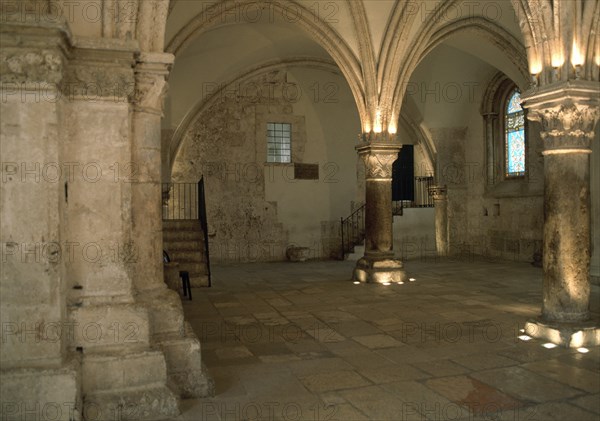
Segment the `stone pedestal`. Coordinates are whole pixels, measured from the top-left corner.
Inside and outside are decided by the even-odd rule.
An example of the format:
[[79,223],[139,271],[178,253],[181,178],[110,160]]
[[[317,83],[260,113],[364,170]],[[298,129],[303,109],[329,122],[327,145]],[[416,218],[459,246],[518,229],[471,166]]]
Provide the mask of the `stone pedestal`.
[[542,123],[541,135],[544,142],[544,167],[545,183],[544,190],[543,304],[541,317],[526,324],[526,332],[532,336],[542,338],[568,346],[594,345],[600,343],[594,323],[589,321],[590,277],[589,273],[590,265],[590,142],[594,135],[594,128],[597,121],[600,92],[596,83],[583,81],[571,81],[556,85],[551,85],[538,91],[527,93],[523,99],[529,119]]
[[447,185],[442,186],[431,186],[429,189],[429,193],[433,198],[435,210],[435,222],[436,248],[439,256],[448,256],[448,220],[447,205],[448,207],[447,198]]
[[399,282],[405,279],[402,261],[394,258],[393,245],[392,184],[392,164],[396,160],[401,147],[393,135],[378,133],[369,133],[364,136],[365,143],[357,147],[358,153],[365,163],[366,189],[365,224],[365,255],[357,263],[354,273],[353,279],[362,282],[376,283]]

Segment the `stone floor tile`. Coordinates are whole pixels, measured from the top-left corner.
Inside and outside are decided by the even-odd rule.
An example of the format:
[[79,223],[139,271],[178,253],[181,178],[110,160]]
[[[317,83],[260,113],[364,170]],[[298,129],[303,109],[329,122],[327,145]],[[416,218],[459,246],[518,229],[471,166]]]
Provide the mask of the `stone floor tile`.
[[383,366],[375,368],[362,368],[358,369],[359,373],[371,381],[376,384],[388,383],[407,380],[421,379],[430,377],[430,375],[407,364],[395,364],[389,363]]
[[520,367],[506,367],[496,369],[472,373],[471,376],[481,381],[499,389],[504,392],[513,396],[517,396],[524,401],[530,401],[539,403],[564,398],[570,398],[581,394],[581,392],[570,387],[533,372]]
[[466,373],[470,371],[469,369],[464,367],[449,360],[436,360],[434,361],[422,362],[418,362],[412,363],[412,365],[424,372],[435,377],[449,376]]
[[574,405],[593,413],[599,414],[600,419],[600,394],[596,393],[596,394],[587,395],[580,397],[571,399],[569,402]]
[[477,370],[475,371],[516,365],[520,363],[507,357],[495,354],[472,354],[467,356],[453,358],[453,361],[472,370]]
[[388,335],[382,334],[375,334],[377,335],[356,336],[351,339],[371,349],[386,348],[397,347],[403,344],[401,342]]
[[545,361],[525,364],[522,367],[528,370],[533,371],[541,375],[555,380],[559,382],[584,391],[592,393],[600,390],[600,375],[591,371],[566,364],[554,359]]
[[[182,301],[186,316],[201,341],[202,358],[216,382],[216,397],[181,402],[182,414],[177,420],[237,420],[344,419],[491,421],[559,420],[600,419],[600,389],[595,377],[600,377],[600,347],[590,348],[586,355],[565,348],[545,349],[540,341],[523,342],[517,338],[526,320],[538,314],[541,306],[541,271],[527,264],[508,262],[430,260],[405,262],[407,269],[418,281],[390,288],[379,285],[355,285],[348,279],[355,262],[306,262],[302,264],[276,263],[214,267],[215,281],[211,288],[193,289],[194,301]],[[599,288],[592,286],[592,315],[597,318],[600,309]],[[466,400],[488,404],[486,414],[471,413]],[[525,405],[510,409],[512,401]]]
[[451,401],[468,409],[473,415],[481,415],[491,413],[502,412],[519,408],[525,406],[524,403],[505,394],[499,390],[477,380],[467,376],[454,376],[426,380],[425,384],[430,388]]
[[371,384],[366,379],[361,376],[355,371],[337,371],[333,372],[314,374],[299,378],[305,386],[305,387],[314,392],[321,392],[354,388]]
[[243,358],[253,357],[252,353],[247,347],[243,346],[238,346],[234,347],[228,347],[215,349],[215,353],[218,358],[222,360],[238,359]]

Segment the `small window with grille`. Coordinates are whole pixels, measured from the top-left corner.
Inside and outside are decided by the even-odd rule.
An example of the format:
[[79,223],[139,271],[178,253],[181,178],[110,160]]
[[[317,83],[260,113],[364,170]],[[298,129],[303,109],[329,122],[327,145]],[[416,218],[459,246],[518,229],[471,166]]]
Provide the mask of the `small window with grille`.
[[272,163],[291,163],[291,124],[287,123],[271,123],[267,123],[267,162]]

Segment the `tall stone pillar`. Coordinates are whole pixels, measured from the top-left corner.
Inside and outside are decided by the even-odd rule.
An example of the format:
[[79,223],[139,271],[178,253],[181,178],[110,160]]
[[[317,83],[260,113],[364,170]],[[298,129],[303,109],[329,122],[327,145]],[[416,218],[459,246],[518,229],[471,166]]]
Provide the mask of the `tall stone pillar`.
[[138,296],[134,280],[143,239],[135,238],[132,213],[136,172],[132,165],[132,108],[131,99],[136,83],[134,68],[139,52],[137,42],[104,38],[75,38],[64,88],[69,99],[61,123],[65,130],[63,159],[72,166],[74,173],[65,183],[66,206],[63,218],[66,238],[77,245],[75,258],[67,263],[65,276],[69,283],[69,312],[71,320],[77,327],[70,348],[81,355],[84,417],[91,419],[106,419],[114,417],[138,417],[142,419],[170,418],[179,414],[176,394],[170,387],[165,354],[153,345],[153,311]]
[[16,16],[15,22],[3,14],[0,27],[0,147],[2,160],[0,191],[0,319],[2,323],[2,337],[0,343],[0,401],[2,419],[42,419],[47,416],[57,420],[81,419],[80,364],[68,347],[73,327],[67,317],[65,264],[69,257],[61,216],[66,205],[63,174],[61,117],[65,103],[61,90],[69,58],[69,37],[67,27],[59,22],[38,26],[34,16]]
[[150,290],[164,287],[163,277],[162,236],[162,202],[161,179],[161,124],[163,99],[167,86],[166,80],[174,59],[173,54],[163,53],[140,53],[135,70],[135,93],[133,97],[134,104],[132,121],[133,130],[131,167],[134,173],[132,181],[132,204],[133,234],[137,244],[137,258],[135,263],[134,284],[138,291]]
[[541,318],[527,323],[526,332],[532,336],[543,338],[562,345],[574,347],[600,343],[600,330],[589,322],[590,278],[589,272],[590,266],[590,143],[594,136],[594,128],[598,120],[600,91],[594,82],[570,81],[526,94],[523,100],[530,120],[539,121],[542,126],[541,136],[544,142],[544,227],[543,250],[544,256],[543,273],[543,301]]
[[366,181],[365,190],[365,255],[357,263],[354,273],[354,279],[363,282],[383,283],[404,281],[405,275],[402,262],[394,258],[393,246],[392,181],[392,164],[397,159],[401,146],[392,135],[381,133],[371,133],[364,135],[365,143],[357,147],[358,154],[364,160]]
[[436,246],[437,252],[439,256],[448,256],[448,214],[447,209],[448,205],[447,198],[447,185],[442,186],[433,186],[429,188],[429,193],[432,197],[434,201],[435,213],[435,224]]
[[132,192],[131,212],[133,221],[132,230],[136,245],[136,259],[134,263],[133,280],[137,300],[149,309],[152,335],[151,343],[165,354],[167,366],[167,373],[171,387],[183,398],[208,396],[213,393],[214,385],[202,364],[200,342],[184,318],[180,297],[176,292],[168,288],[164,282],[162,253],[163,247],[162,221],[161,156],[161,124],[163,99],[167,86],[166,80],[175,56],[167,53],[140,53],[135,66],[135,93],[133,97],[131,167],[136,172],[131,184]]

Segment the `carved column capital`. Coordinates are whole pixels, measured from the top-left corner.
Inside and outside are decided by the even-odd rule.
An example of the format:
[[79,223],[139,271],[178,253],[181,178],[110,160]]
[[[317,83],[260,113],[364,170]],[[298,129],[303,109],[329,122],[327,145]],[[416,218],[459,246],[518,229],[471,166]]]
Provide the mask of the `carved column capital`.
[[597,85],[580,82],[568,82],[542,91],[528,92],[523,98],[523,105],[528,111],[527,116],[529,120],[539,122],[542,126],[541,136],[544,141],[544,154],[569,153],[591,153],[590,142],[595,134],[595,127],[600,115],[599,109],[600,101],[600,90]]
[[136,87],[132,99],[137,111],[145,112],[162,115],[163,101],[166,94],[168,85],[167,80],[169,74],[174,60],[174,55],[167,53],[141,53],[135,68],[135,77]]
[[50,24],[41,27],[27,18],[24,22],[14,21],[8,18],[3,20],[0,29],[0,81],[2,89],[13,91],[17,89],[39,90],[60,89],[68,62],[72,43],[71,38],[66,25],[62,23]]
[[435,186],[431,186],[428,188],[430,196],[432,197],[434,201],[445,200],[447,200],[447,185],[439,186],[441,185],[437,185]]
[[134,76],[132,68],[137,50],[137,44],[132,40],[104,39],[99,39],[79,37],[75,39],[75,43],[71,60],[68,67],[62,89],[71,100],[123,102],[127,101],[134,87]]
[[392,164],[397,158],[402,145],[394,141],[395,135],[379,133],[370,133],[362,135],[363,139],[368,140],[356,148],[365,165],[365,174],[367,180],[386,180],[392,178]]

